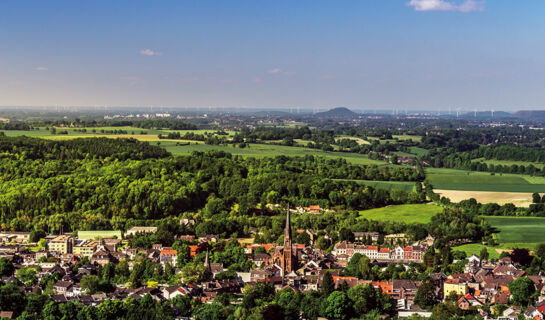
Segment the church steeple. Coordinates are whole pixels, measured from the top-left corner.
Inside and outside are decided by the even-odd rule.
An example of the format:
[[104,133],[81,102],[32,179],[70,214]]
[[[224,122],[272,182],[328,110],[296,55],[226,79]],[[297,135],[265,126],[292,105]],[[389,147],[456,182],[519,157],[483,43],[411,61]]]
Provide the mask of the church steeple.
[[210,280],[214,277],[213,276],[209,259],[209,252],[207,248],[204,264],[204,268],[205,268],[204,272],[204,276],[205,280]]
[[288,206],[286,218],[285,232],[284,239],[284,245],[282,254],[282,258],[281,265],[283,272],[283,276],[287,275],[295,269],[296,265],[295,257],[292,250],[291,228],[290,221],[290,211]]
[[291,246],[291,233],[290,216],[290,212],[289,207],[288,207],[286,219],[285,229],[284,242],[284,246],[289,243]]

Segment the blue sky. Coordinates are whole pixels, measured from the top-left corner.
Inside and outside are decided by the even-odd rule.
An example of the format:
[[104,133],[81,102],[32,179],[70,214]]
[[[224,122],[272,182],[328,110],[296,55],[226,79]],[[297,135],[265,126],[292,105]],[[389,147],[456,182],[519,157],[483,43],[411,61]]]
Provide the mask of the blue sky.
[[0,105],[163,106],[216,106],[282,108],[290,107],[321,108],[344,106],[356,109],[406,108],[421,109],[453,108],[510,110],[545,107],[545,1],[539,0],[387,0],[209,1],[18,1],[0,1]]

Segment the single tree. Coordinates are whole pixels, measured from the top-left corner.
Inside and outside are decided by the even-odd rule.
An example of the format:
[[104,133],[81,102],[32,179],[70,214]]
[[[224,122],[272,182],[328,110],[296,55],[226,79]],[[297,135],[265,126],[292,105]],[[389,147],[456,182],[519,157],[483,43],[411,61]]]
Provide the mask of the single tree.
[[81,280],[80,283],[81,288],[84,289],[87,294],[93,294],[97,292],[99,287],[99,279],[97,276],[93,275],[84,275]]
[[323,292],[324,296],[328,296],[333,292],[335,288],[334,287],[335,285],[333,281],[333,278],[330,272],[328,271],[326,271],[323,277],[322,282],[322,294]]
[[510,297],[513,304],[520,306],[528,306],[533,299],[534,293],[535,295],[536,289],[534,283],[530,278],[526,277],[521,277],[514,280],[509,283],[508,287],[511,293]]
[[541,259],[545,258],[545,244],[541,243],[542,244],[538,244],[535,251],[536,256],[540,257]]
[[327,300],[326,314],[329,318],[338,319],[350,319],[351,309],[351,302],[348,298],[345,292],[340,291],[336,291],[330,294]]
[[428,279],[424,280],[418,290],[415,296],[414,302],[422,308],[430,309],[437,304],[435,293],[435,286],[433,285],[432,280],[428,278]]
[[525,267],[529,266],[532,260],[532,256],[529,253],[528,249],[524,249],[516,248],[511,252],[510,256],[513,262],[521,265]]
[[14,274],[15,269],[12,262],[8,259],[6,257],[2,257],[1,259],[0,257],[0,276],[3,277],[8,277]]
[[488,251],[486,247],[483,247],[480,253],[480,256],[481,260],[488,260],[489,256],[489,255]]

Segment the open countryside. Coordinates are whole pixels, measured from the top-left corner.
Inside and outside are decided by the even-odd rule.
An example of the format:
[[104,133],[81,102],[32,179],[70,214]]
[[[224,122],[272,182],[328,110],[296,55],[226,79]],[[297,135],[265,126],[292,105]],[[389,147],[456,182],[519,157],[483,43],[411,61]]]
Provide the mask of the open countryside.
[[442,208],[432,204],[408,204],[404,205],[393,205],[385,207],[360,211],[360,217],[370,220],[401,222],[409,224],[416,223],[421,223],[423,224],[431,222],[431,217],[444,210]]
[[545,217],[507,217],[487,216],[483,218],[493,227],[500,231],[494,236],[501,244],[513,246],[511,247],[530,245],[533,247],[539,243],[545,243]]
[[498,242],[498,246],[488,246],[478,243],[466,244],[454,247],[453,250],[458,251],[463,251],[470,255],[472,254],[479,255],[483,248],[487,248],[491,258],[498,258],[501,252],[506,251],[510,251],[516,248],[527,248],[534,251],[540,243],[545,243],[545,217],[510,217],[484,216],[483,219],[489,223],[494,228],[499,232],[494,235],[495,240]]
[[454,190],[447,190],[437,189],[434,191],[442,197],[447,197],[453,202],[458,202],[472,198],[483,204],[490,203],[496,203],[502,205],[511,203],[519,207],[529,207],[532,203],[532,193],[516,192],[490,191],[476,191]]

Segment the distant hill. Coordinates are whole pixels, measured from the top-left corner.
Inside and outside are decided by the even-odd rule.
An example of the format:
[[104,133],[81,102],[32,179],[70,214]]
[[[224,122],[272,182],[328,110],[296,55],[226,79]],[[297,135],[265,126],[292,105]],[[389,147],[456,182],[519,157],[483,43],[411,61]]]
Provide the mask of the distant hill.
[[314,115],[315,117],[322,118],[340,118],[345,119],[352,118],[356,118],[360,115],[359,114],[352,111],[347,108],[343,107],[337,107],[339,108],[334,108],[324,112],[319,112]]
[[545,110],[520,110],[518,111],[511,116],[513,117],[523,119],[530,119],[534,120],[538,119],[540,120],[545,119]]

